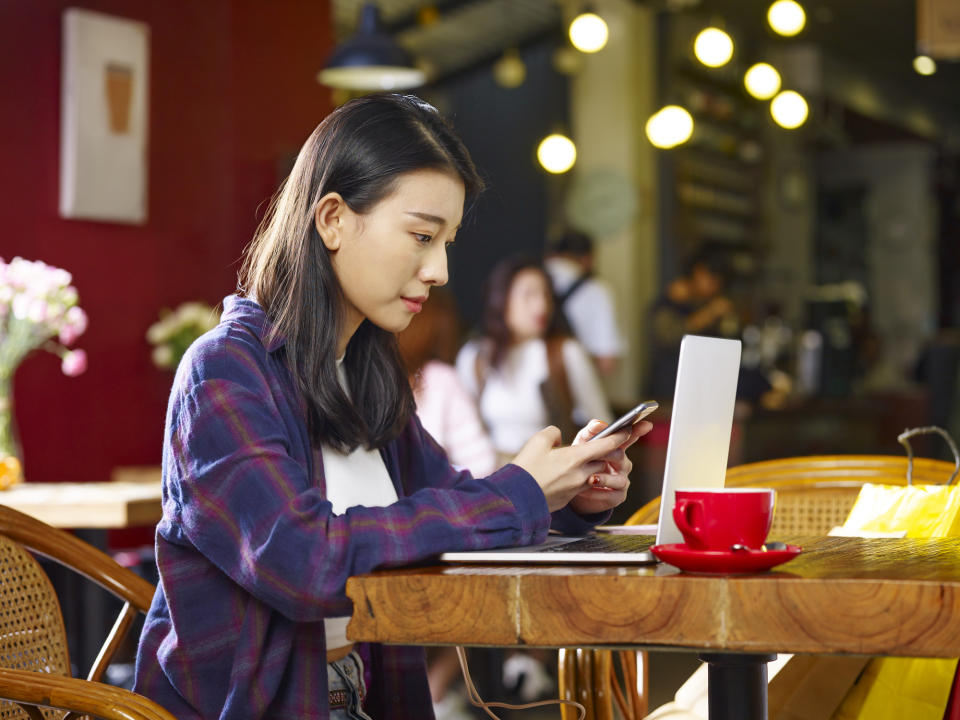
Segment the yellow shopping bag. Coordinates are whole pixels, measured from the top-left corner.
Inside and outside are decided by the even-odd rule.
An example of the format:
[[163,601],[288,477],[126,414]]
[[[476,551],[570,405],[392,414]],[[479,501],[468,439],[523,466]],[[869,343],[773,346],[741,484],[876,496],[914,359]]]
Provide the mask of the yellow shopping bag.
[[[877,658],[869,663],[833,716],[834,720],[942,720],[949,697],[958,659],[894,658]],[[960,486],[954,485],[956,470],[948,485],[863,486],[843,528],[848,531],[905,532],[906,537],[946,537],[960,535]],[[912,435],[932,431],[942,434],[953,451],[959,469],[960,461],[956,447],[948,435],[939,428],[922,428],[905,432],[897,439],[906,446],[911,465],[907,476],[910,481],[912,469],[912,453],[908,440]]]

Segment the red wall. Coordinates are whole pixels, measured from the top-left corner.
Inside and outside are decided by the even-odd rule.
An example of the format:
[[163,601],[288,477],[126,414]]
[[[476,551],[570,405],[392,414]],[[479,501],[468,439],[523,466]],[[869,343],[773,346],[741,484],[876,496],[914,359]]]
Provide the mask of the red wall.
[[[39,352],[25,359],[15,377],[15,405],[28,481],[105,481],[115,465],[159,463],[166,399],[172,376],[153,367],[144,334],[161,309],[198,298],[214,305],[234,289],[239,256],[283,170],[317,122],[331,109],[329,92],[314,80],[333,43],[328,0],[72,0],[3,0],[0,7],[0,255],[7,260],[18,255],[70,270],[91,326],[75,345],[88,351],[89,370],[75,379],[61,375],[58,357]],[[58,215],[60,105],[61,13],[70,5],[146,21],[151,33],[148,223],[139,226],[61,219]]]

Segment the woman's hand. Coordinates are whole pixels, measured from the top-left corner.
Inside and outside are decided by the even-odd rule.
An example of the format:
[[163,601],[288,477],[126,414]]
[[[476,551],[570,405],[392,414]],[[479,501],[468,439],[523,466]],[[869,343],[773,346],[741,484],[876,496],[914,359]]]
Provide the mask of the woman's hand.
[[[650,422],[644,421],[632,425],[629,437],[625,431],[616,435],[624,439],[611,454],[603,458],[605,467],[589,479],[589,487],[576,495],[570,502],[571,508],[576,512],[583,515],[605,511],[614,508],[625,500],[629,484],[629,474],[632,469],[632,463],[625,452],[637,439],[651,430],[653,426]],[[606,424],[598,420],[593,420],[577,434],[572,446],[578,446],[586,442],[603,430]]]
[[[576,443],[568,447],[560,447],[561,434],[558,428],[551,426],[535,434],[524,446],[512,462],[527,471],[540,486],[546,498],[548,507],[551,512],[562,508],[584,492],[593,493],[590,497],[608,499],[617,493],[610,491],[591,491],[590,480],[592,476],[607,478],[612,476],[605,471],[609,463],[627,464],[627,471],[620,476],[619,471],[613,473],[610,483],[623,483],[624,487],[620,502],[625,496],[626,473],[630,466],[621,448],[630,446],[634,435],[625,430],[589,443]],[[581,503],[586,507],[593,507],[598,501],[592,500]],[[579,510],[579,503],[574,509],[581,513],[595,512],[595,510]],[[596,434],[604,425],[598,421],[599,427],[588,436]],[[605,504],[602,509],[613,508],[614,504]]]

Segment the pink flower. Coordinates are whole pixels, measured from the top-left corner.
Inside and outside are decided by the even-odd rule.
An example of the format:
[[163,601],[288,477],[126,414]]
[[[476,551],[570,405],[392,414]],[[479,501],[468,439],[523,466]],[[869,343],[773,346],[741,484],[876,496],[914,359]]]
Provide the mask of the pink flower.
[[85,312],[81,308],[74,306],[66,312],[64,325],[60,328],[59,335],[60,342],[67,345],[71,344],[87,329],[88,323],[88,318]]
[[62,371],[65,375],[73,377],[82,374],[87,368],[87,356],[84,350],[77,350],[67,351],[63,357],[61,367]]

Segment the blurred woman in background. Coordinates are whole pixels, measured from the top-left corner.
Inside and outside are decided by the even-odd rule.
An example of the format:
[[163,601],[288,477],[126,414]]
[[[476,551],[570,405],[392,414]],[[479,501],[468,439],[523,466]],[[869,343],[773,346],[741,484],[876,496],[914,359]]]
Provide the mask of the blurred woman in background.
[[502,459],[514,455],[531,432],[548,424],[559,426],[565,442],[571,442],[577,428],[594,418],[609,423],[611,412],[591,358],[577,341],[561,332],[557,318],[550,279],[539,260],[519,256],[502,260],[493,270],[486,283],[481,336],[467,343],[457,355],[456,366],[461,379],[477,398],[481,416]]
[[455,466],[469,470],[476,477],[484,477],[497,468],[495,449],[479,416],[474,398],[461,382],[453,365],[460,343],[460,321],[453,296],[445,289],[435,288],[422,310],[398,336],[401,355],[411,381],[418,415],[424,427],[447,453],[450,462]]
[[[508,462],[532,430],[550,424],[559,428],[564,442],[573,442],[578,428],[595,419],[610,422],[611,413],[591,357],[580,343],[562,331],[558,318],[551,281],[543,265],[533,258],[517,256],[505,259],[495,266],[486,282],[481,336],[467,343],[458,354],[455,364],[460,378],[476,397],[481,416],[492,438],[500,463]],[[504,689],[513,690],[524,703],[556,693],[556,682],[549,672],[551,654],[540,650],[509,653],[503,662],[502,679]]]

